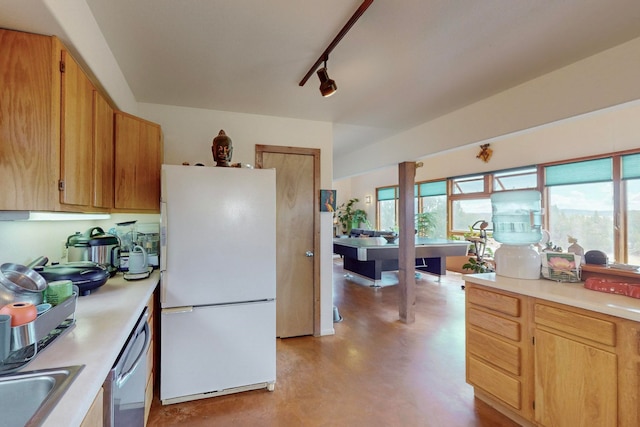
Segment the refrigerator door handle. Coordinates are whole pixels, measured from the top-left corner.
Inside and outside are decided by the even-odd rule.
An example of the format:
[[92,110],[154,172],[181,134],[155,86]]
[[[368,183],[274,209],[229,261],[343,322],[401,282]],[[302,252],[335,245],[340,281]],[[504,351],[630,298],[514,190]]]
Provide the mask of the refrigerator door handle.
[[167,202],[161,202],[160,205],[160,258],[159,262],[161,271],[166,271],[167,243]]
[[175,314],[186,313],[190,313],[194,311],[194,307],[192,306],[185,306],[181,307],[167,308],[162,309],[162,314]]

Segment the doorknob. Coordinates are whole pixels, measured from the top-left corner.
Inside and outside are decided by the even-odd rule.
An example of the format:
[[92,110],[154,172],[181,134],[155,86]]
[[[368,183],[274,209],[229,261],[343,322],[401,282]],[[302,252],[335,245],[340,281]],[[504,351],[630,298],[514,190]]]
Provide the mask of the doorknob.
[[308,257],[313,257],[314,255],[315,254],[311,251],[306,251],[305,256]]

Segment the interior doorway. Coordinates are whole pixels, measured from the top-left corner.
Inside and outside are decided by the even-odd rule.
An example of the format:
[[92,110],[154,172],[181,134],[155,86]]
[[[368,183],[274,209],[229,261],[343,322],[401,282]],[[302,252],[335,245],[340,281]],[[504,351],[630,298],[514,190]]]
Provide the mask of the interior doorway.
[[319,236],[320,230],[319,211],[320,149],[264,145],[256,145],[256,168],[276,168],[276,194],[277,200],[276,239],[277,248],[276,335],[281,338],[309,335],[320,335],[320,261]]

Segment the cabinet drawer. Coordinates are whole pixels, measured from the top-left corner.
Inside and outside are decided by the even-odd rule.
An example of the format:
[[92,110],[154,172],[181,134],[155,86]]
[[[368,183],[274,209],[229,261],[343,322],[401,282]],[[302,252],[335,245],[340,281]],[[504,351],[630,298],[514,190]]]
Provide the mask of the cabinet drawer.
[[514,341],[519,342],[521,338],[521,328],[519,323],[514,321],[497,316],[471,307],[467,312],[467,320],[468,324],[473,325]]
[[467,329],[467,351],[472,354],[514,375],[521,375],[521,355],[519,347],[500,340],[472,328]]
[[519,317],[521,312],[520,300],[518,298],[482,289],[472,287],[468,289],[467,296],[468,302],[508,315],[514,317]]
[[473,357],[469,355],[467,366],[467,381],[471,384],[489,393],[508,405],[517,410],[521,409],[522,396],[521,395],[521,385],[519,381]]
[[534,312],[536,324],[542,325],[599,343],[610,346],[616,346],[616,326],[613,322],[589,316],[542,304],[536,303]]

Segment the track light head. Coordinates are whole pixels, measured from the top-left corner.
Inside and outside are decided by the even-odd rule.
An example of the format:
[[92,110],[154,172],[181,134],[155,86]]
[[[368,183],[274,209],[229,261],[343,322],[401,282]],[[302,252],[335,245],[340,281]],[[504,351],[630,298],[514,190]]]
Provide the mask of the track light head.
[[334,94],[337,90],[337,86],[334,80],[330,79],[328,75],[327,69],[325,63],[325,67],[321,68],[316,72],[320,80],[320,85],[319,89],[323,97],[328,97]]

